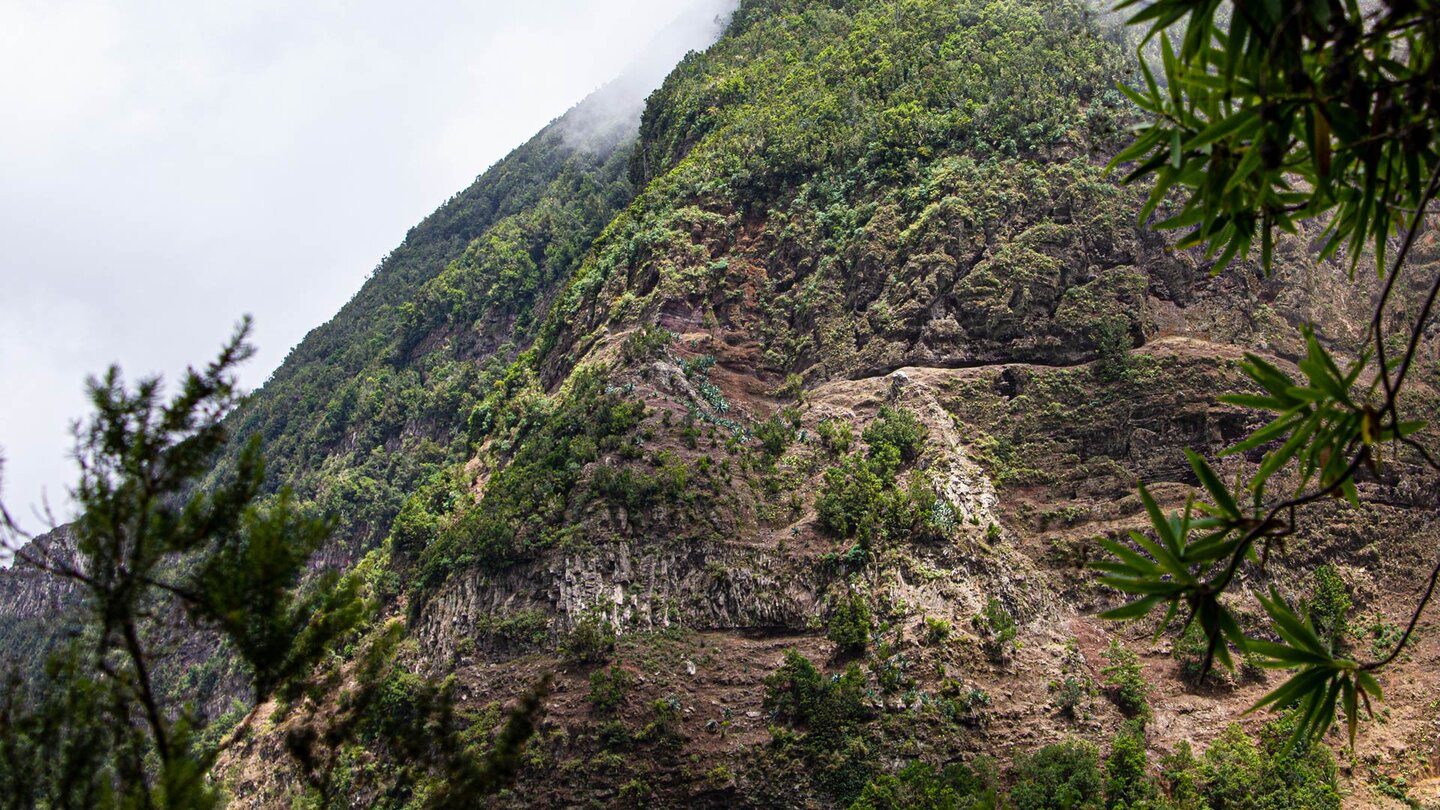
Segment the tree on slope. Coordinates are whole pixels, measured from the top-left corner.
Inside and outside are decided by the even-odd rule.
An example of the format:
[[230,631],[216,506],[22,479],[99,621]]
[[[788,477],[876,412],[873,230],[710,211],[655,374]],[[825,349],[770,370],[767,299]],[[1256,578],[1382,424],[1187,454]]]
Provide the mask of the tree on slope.
[[[205,634],[219,643],[218,653],[247,673],[253,706],[274,698],[286,706],[307,690],[340,639],[353,638],[375,612],[361,590],[361,577],[308,571],[311,555],[330,535],[330,522],[301,507],[287,490],[267,496],[258,438],[241,449],[233,476],[207,487],[200,486],[228,441],[225,418],[239,399],[233,372],[251,353],[246,320],[210,366],[187,372],[176,396],[165,402],[160,378],[148,378],[129,389],[116,368],[87,386],[94,415],[76,430],[80,481],[75,493],[79,515],[70,534],[75,545],[32,543],[0,506],[0,535],[23,566],[71,585],[78,598],[79,632],[28,678],[14,672],[0,687],[0,810],[34,808],[161,808],[199,810],[224,805],[212,768],[227,744],[254,713],[234,712],[227,723],[209,722],[188,703],[182,704],[158,672],[194,635]],[[429,808],[467,807],[511,781],[541,708],[546,681],[524,694],[487,751],[466,743],[448,686],[434,687],[413,677],[412,712],[372,736],[392,753],[408,789],[429,783],[422,805]],[[357,684],[325,727],[287,739],[286,746],[312,783],[313,806],[350,806],[350,796],[331,795],[329,765],[361,727],[375,726],[397,669],[382,627],[357,670]]]
[[[1227,485],[1204,457],[1188,453],[1205,493],[1178,514],[1166,515],[1142,485],[1154,535],[1133,534],[1137,547],[1106,540],[1114,559],[1100,565],[1103,581],[1138,599],[1107,614],[1112,619],[1139,618],[1161,608],[1200,624],[1209,638],[1205,669],[1215,660],[1230,666],[1230,645],[1294,676],[1259,702],[1256,707],[1300,707],[1296,737],[1317,738],[1344,712],[1352,742],[1359,716],[1381,692],[1375,675],[1401,655],[1433,594],[1440,566],[1422,583],[1412,619],[1394,647],[1370,661],[1343,659],[1306,619],[1274,592],[1261,600],[1272,624],[1264,636],[1245,632],[1221,599],[1247,563],[1261,565],[1318,505],[1339,497],[1359,507],[1358,478],[1407,469],[1440,470],[1440,457],[1422,422],[1407,417],[1406,391],[1413,389],[1422,345],[1432,333],[1440,270],[1408,263],[1418,238],[1433,224],[1440,169],[1440,1],[1402,0],[1363,5],[1357,0],[1154,0],[1127,0],[1119,8],[1137,10],[1130,23],[1148,28],[1147,44],[1158,53],[1158,70],[1142,62],[1143,86],[1124,90],[1147,116],[1134,141],[1112,164],[1129,167],[1128,181],[1154,183],[1141,220],[1166,212],[1156,227],[1183,231],[1178,247],[1202,249],[1217,271],[1258,251],[1260,266],[1269,271],[1279,233],[1296,234],[1309,219],[1324,226],[1320,258],[1348,257],[1352,279],[1366,256],[1373,257],[1380,284],[1365,350],[1354,358],[1337,357],[1308,329],[1303,334],[1308,353],[1296,378],[1258,356],[1248,354],[1243,369],[1261,393],[1225,398],[1229,403],[1270,412],[1274,419],[1225,453],[1263,452],[1263,460],[1235,485]],[[1406,312],[1396,299],[1406,284],[1424,290],[1418,307]]]
[[[215,807],[221,799],[206,775],[217,749],[202,740],[203,721],[190,706],[169,706],[155,672],[162,655],[196,631],[216,631],[247,669],[254,699],[262,701],[313,666],[329,641],[353,625],[359,610],[353,587],[336,587],[332,579],[299,587],[309,556],[329,534],[326,521],[303,514],[287,493],[262,501],[263,470],[257,441],[246,446],[233,479],[206,491],[196,488],[227,440],[223,419],[239,398],[232,371],[251,354],[246,321],[207,368],[187,371],[175,398],[164,402],[160,378],[146,378],[130,390],[116,368],[87,385],[94,416],[76,429],[76,455],[80,468],[73,550],[31,544],[15,549],[17,561],[74,585],[83,618],[79,637],[47,662],[44,676],[27,683],[12,677],[0,699],[0,798],[7,807]],[[25,539],[7,513],[2,522],[11,543]]]

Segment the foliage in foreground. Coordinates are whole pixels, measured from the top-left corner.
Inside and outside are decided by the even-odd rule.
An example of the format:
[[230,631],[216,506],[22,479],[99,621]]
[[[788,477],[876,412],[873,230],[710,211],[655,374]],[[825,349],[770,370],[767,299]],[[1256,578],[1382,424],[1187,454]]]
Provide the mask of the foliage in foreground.
[[220,797],[205,777],[216,751],[195,750],[202,721],[191,706],[167,706],[153,676],[156,663],[177,632],[215,632],[247,667],[253,699],[263,701],[308,672],[333,640],[355,624],[362,608],[353,589],[328,576],[301,587],[308,556],[329,534],[325,521],[301,514],[287,492],[262,503],[263,467],[256,442],[241,451],[234,478],[204,491],[195,488],[227,441],[222,419],[238,400],[232,370],[250,355],[247,321],[208,368],[188,371],[175,398],[163,402],[159,378],[144,379],[130,391],[115,368],[87,386],[95,415],[76,432],[80,475],[74,560],[36,544],[16,552],[21,562],[77,585],[82,595],[84,633],[53,659],[40,683],[11,682],[3,717],[9,750],[0,768],[6,794],[23,803],[63,803],[83,797],[88,806],[215,807]]
[[[1209,639],[1201,673],[1215,661],[1233,669],[1231,646],[1266,667],[1298,670],[1292,678],[1257,702],[1254,709],[1300,707],[1295,739],[1320,737],[1342,712],[1353,745],[1360,715],[1383,695],[1375,675],[1394,661],[1409,641],[1440,577],[1438,565],[1423,588],[1410,625],[1389,651],[1361,662],[1335,648],[1333,618],[1313,623],[1275,592],[1260,599],[1270,621],[1264,634],[1246,632],[1222,598],[1250,565],[1261,568],[1307,512],[1335,497],[1360,506],[1359,479],[1440,467],[1421,434],[1426,423],[1405,417],[1401,394],[1411,380],[1440,290],[1440,273],[1432,266],[1402,284],[1409,256],[1440,187],[1440,70],[1440,5],[1432,0],[1386,5],[1364,14],[1358,2],[1240,4],[1226,22],[1210,0],[1126,0],[1159,48],[1164,83],[1142,62],[1144,87],[1125,91],[1150,118],[1111,166],[1134,163],[1127,180],[1154,179],[1143,222],[1181,192],[1184,200],[1163,214],[1158,228],[1187,229],[1178,247],[1204,247],[1217,272],[1261,242],[1260,265],[1271,268],[1277,232],[1297,233],[1306,220],[1318,219],[1324,229],[1323,259],[1348,251],[1352,271],[1371,248],[1382,287],[1368,330],[1370,344],[1353,360],[1335,356],[1307,326],[1298,378],[1258,355],[1247,354],[1242,368],[1258,391],[1223,401],[1269,414],[1271,421],[1221,455],[1264,454],[1232,484],[1192,451],[1188,458],[1205,496],[1168,515],[1142,485],[1140,492],[1154,535],[1132,534],[1133,544],[1105,541],[1113,560],[1098,565],[1105,583],[1138,599],[1107,614],[1111,619],[1135,619],[1163,606],[1171,619],[1184,609],[1186,628],[1197,623]],[[1413,306],[1396,298],[1406,286],[1428,291]],[[1169,34],[1180,29],[1178,49]]]
[[[247,320],[210,366],[187,372],[176,396],[165,402],[158,377],[126,387],[117,368],[88,385],[94,415],[76,431],[80,477],[73,551],[39,543],[19,546],[25,536],[2,509],[2,527],[19,563],[71,584],[79,591],[80,633],[52,655],[38,677],[9,676],[0,695],[0,807],[171,808],[197,810],[224,803],[211,771],[219,755],[254,717],[241,707],[210,723],[190,704],[177,705],[158,684],[156,670],[188,637],[200,635],[242,664],[256,706],[276,697],[284,707],[317,687],[309,680],[333,654],[336,642],[353,634],[374,611],[362,592],[362,577],[308,572],[309,555],[329,536],[329,523],[299,511],[287,490],[265,499],[263,466],[255,440],[239,452],[234,477],[199,487],[228,441],[224,420],[237,401],[233,370],[250,355]],[[355,734],[366,733],[397,749],[409,742],[426,746],[403,751],[418,780],[439,769],[447,775],[422,806],[457,807],[500,787],[513,773],[520,746],[530,736],[543,692],[528,694],[487,756],[451,741],[453,702],[447,690],[405,680],[394,670],[392,647],[376,647],[348,704],[348,718],[288,740],[295,762],[320,785],[328,781],[329,768],[317,769],[316,742],[332,758]]]

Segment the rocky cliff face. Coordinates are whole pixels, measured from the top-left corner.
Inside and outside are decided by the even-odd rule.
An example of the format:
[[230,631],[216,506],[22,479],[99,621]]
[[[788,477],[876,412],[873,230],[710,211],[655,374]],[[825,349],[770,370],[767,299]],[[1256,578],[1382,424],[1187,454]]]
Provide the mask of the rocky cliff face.
[[[318,334],[236,420],[282,458],[279,477],[342,520],[336,566],[354,561],[377,595],[374,635],[401,627],[400,670],[454,683],[481,737],[507,702],[545,674],[556,674],[545,721],[503,806],[846,807],[868,782],[909,764],[1000,759],[1073,737],[1105,744],[1127,719],[1098,689],[1110,641],[1136,650],[1152,690],[1151,758],[1192,740],[1201,749],[1276,681],[1252,673],[1201,687],[1182,678],[1183,638],[1096,620],[1115,599],[1084,570],[1097,541],[1145,525],[1136,480],[1179,507],[1195,484],[1182,449],[1214,454],[1260,424],[1259,416],[1216,401],[1244,387],[1237,360],[1252,349],[1287,367],[1300,353],[1293,327],[1308,323],[1340,350],[1359,345],[1372,291],[1338,266],[1313,262],[1302,237],[1284,243],[1275,275],[1245,265],[1222,275],[1135,222],[1140,201],[1103,170],[1132,114],[1113,86],[1131,70],[1122,35],[1078,3],[989,0],[877,3],[746,0],[715,47],[686,57],[647,103],[636,142],[576,153],[548,131],[420,227],[337,321]],[[1404,610],[1433,525],[1433,497],[1381,475],[1363,483],[1364,505],[1306,526],[1284,558],[1245,573],[1245,587],[1307,597],[1314,565],[1344,553],[1343,578],[1380,634]],[[1436,752],[1435,711],[1424,691],[1440,645],[1430,634],[1388,681],[1394,721],[1364,730],[1369,759],[1348,769],[1359,806],[1379,773],[1428,777]],[[862,708],[836,728],[787,716],[773,699],[787,650],[810,658],[831,684],[856,683]],[[300,775],[278,766],[283,728],[258,730],[225,762],[237,807],[284,806],[302,793]],[[389,751],[355,742],[342,753],[352,794],[378,806],[405,806]],[[314,716],[338,713],[342,701],[330,692],[305,699]],[[359,665],[348,648],[328,683],[344,684]],[[626,685],[609,704],[595,697],[608,676]],[[1434,393],[1422,388],[1415,407],[1434,409]],[[1429,234],[1420,262],[1440,256]]]
[[[1110,640],[1138,649],[1155,690],[1156,757],[1189,740],[1201,747],[1273,684],[1252,676],[1200,691],[1179,676],[1178,640],[1107,626],[1091,618],[1114,602],[1083,570],[1101,536],[1117,537],[1146,523],[1133,486],[1141,479],[1178,507],[1195,483],[1181,449],[1215,454],[1261,424],[1257,415],[1216,403],[1218,394],[1243,390],[1241,352],[1256,349],[1283,363],[1301,356],[1294,327],[1312,323],[1336,347],[1357,346],[1373,292],[1336,265],[1315,265],[1300,238],[1287,243],[1274,276],[1245,266],[1221,276],[1135,223],[1136,197],[1107,178],[1101,164],[1126,113],[1104,90],[1125,68],[1106,31],[1075,8],[982,3],[918,5],[894,15],[836,6],[746,4],[717,48],[684,64],[649,103],[631,173],[640,195],[605,231],[552,310],[525,398],[564,410],[577,372],[601,370],[610,392],[645,409],[621,441],[581,454],[547,528],[493,512],[519,448],[541,438],[523,424],[536,410],[502,420],[471,462],[481,519],[442,525],[420,558],[446,574],[416,592],[417,667],[458,675],[480,704],[557,665],[562,673],[536,771],[515,790],[514,803],[587,797],[723,806],[832,805],[855,795],[839,774],[887,758],[938,761],[1030,749],[1078,734],[1103,742],[1124,716],[1104,700],[1067,708],[1056,684],[1100,682]],[[872,752],[869,761],[815,760],[778,730],[763,679],[792,647],[839,673],[854,654],[841,641],[856,598],[867,606],[871,644],[860,658],[878,721],[845,739]],[[1414,510],[1379,480],[1365,484],[1373,503],[1348,519],[1308,526],[1292,557],[1252,581],[1306,599],[1312,567],[1358,540],[1340,527],[1364,525],[1365,542],[1418,568],[1423,554],[1403,530]],[[565,664],[566,639],[590,619],[619,635],[613,660],[639,680],[621,718],[633,730],[647,724],[649,703],[664,700],[681,711],[678,747],[607,738],[606,716],[586,705],[588,665]],[[860,458],[881,455],[886,411],[912,414],[926,435],[921,448],[873,482]],[[1018,649],[995,653],[995,613],[1018,623]],[[1366,610],[1404,604],[1404,577],[1370,594]],[[1408,731],[1396,750],[1434,752],[1435,739]],[[866,514],[858,526],[833,514],[845,498]],[[1419,729],[1430,709],[1407,709],[1407,728]],[[1373,572],[1346,570],[1358,595]],[[1047,102],[1016,102],[1019,84]],[[1401,765],[1387,754],[1375,760],[1376,773]],[[678,474],[688,482],[681,492],[663,486]],[[975,69],[1003,58],[994,75]]]
[[71,527],[64,526],[33,539],[22,550],[11,567],[0,571],[0,667],[9,672],[30,673],[39,672],[48,653],[71,636],[78,629],[72,615],[79,594],[73,583],[56,577],[38,567],[35,562],[60,567],[76,565]]
[[69,584],[37,568],[31,561],[60,566],[75,566],[76,560],[70,527],[64,526],[36,538],[19,552],[15,564],[0,579],[0,621],[11,622],[48,619],[64,613],[64,609],[75,596],[75,589]]

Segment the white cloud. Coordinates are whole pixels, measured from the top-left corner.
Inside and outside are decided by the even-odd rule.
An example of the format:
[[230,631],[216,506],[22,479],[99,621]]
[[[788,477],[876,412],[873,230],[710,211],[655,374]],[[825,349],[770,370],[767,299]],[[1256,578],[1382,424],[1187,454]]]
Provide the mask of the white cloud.
[[447,0],[410,5],[376,0],[207,0],[0,0],[0,259],[0,445],[7,458],[4,498],[21,515],[39,500],[42,487],[58,502],[73,477],[66,426],[84,411],[82,379],[118,361],[130,376],[177,370],[208,358],[244,312],[256,316],[261,355],[247,370],[246,384],[259,384],[305,332],[330,317],[406,230],[500,157],[635,59],[659,30],[695,0],[536,0],[524,3]]

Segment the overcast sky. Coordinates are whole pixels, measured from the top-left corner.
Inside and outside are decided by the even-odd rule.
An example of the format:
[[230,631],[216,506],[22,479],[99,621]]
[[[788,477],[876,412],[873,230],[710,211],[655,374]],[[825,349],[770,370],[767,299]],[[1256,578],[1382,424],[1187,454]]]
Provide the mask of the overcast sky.
[[40,527],[30,515],[43,490],[58,509],[74,479],[68,424],[86,412],[82,379],[118,361],[129,376],[178,370],[211,357],[242,313],[255,315],[260,353],[242,379],[257,387],[306,332],[330,317],[409,228],[490,165],[638,57],[656,34],[696,0],[529,0],[432,0],[416,4],[385,0],[0,0],[0,445],[6,458],[4,500],[31,529]]

